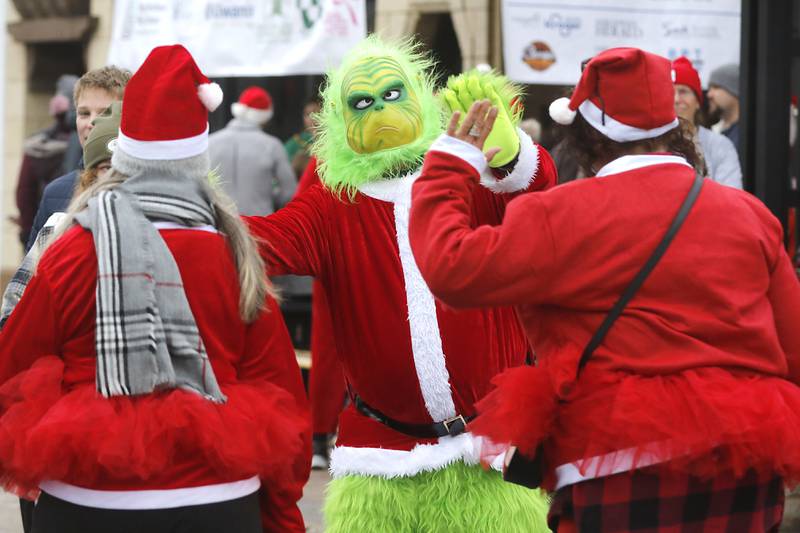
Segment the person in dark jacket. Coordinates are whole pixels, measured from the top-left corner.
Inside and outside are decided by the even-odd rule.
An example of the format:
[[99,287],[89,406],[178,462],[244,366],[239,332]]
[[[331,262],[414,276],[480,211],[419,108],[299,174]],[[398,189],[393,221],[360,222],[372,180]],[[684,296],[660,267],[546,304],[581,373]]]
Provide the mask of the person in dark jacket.
[[[84,145],[91,129],[93,120],[113,102],[122,100],[124,88],[131,76],[131,71],[113,66],[106,66],[86,72],[75,84],[74,99],[76,110],[76,126],[80,147]],[[51,215],[56,212],[65,211],[73,194],[77,180],[78,171],[84,168],[81,160],[78,168],[53,180],[45,188],[29,234],[27,235],[26,252],[31,248],[39,232]]]
[[26,243],[44,187],[60,175],[70,138],[74,133],[74,118],[70,116],[70,111],[75,108],[72,100],[73,88],[78,78],[71,75],[62,75],[56,85],[56,91],[49,103],[49,113],[54,122],[45,129],[34,134],[24,141],[24,150],[16,190],[16,202],[19,216],[13,219],[19,226],[19,235],[22,245]]

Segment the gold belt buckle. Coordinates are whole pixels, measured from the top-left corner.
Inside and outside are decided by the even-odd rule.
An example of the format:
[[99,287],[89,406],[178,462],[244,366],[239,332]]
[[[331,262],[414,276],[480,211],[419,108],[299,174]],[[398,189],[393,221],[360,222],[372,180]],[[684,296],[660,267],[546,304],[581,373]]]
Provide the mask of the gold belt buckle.
[[450,436],[455,436],[451,430],[452,425],[458,421],[462,423],[463,430],[459,433],[463,432],[466,428],[467,422],[461,414],[456,416],[452,417],[441,422]]

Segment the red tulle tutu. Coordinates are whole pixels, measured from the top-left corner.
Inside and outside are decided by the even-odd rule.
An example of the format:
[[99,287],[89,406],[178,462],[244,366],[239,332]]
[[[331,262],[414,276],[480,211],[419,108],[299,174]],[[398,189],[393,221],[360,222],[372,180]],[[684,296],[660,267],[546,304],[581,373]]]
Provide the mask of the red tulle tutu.
[[800,481],[800,387],[782,378],[709,367],[669,375],[649,377],[615,373],[593,381],[588,372],[582,376],[576,394],[567,396],[565,403],[558,404],[549,373],[541,368],[523,367],[510,370],[495,378],[496,388],[478,404],[480,416],[470,424],[470,430],[497,443],[516,445],[524,453],[530,456],[544,439],[548,468],[575,461],[583,468],[601,468],[603,463],[581,461],[620,450],[632,450],[634,467],[656,460],[668,468],[702,477],[709,477],[731,472],[738,476],[750,468],[782,476],[791,487]]
[[229,400],[224,404],[214,404],[191,392],[172,390],[145,396],[103,398],[90,383],[66,392],[62,390],[63,363],[59,357],[40,358],[31,368],[8,381],[0,390],[0,483],[7,490],[29,497],[37,492],[41,479],[80,480],[82,485],[91,486],[96,479],[147,479],[174,465],[198,458],[223,480],[235,480],[258,475],[263,479],[277,479],[291,475],[292,462],[303,445],[302,435],[307,430],[308,417],[285,390],[266,382],[220,385]]

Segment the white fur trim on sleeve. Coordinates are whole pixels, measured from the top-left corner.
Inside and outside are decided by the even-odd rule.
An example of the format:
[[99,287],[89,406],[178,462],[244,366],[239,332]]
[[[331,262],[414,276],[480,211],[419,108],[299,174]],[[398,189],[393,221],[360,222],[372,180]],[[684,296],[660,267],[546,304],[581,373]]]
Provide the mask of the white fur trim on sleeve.
[[499,180],[488,170],[482,173],[480,181],[483,186],[496,193],[511,193],[527,189],[534,180],[538,171],[539,161],[539,148],[525,132],[518,128],[517,131],[520,142],[520,151],[517,163],[510,174]]
[[442,134],[431,146],[429,150],[443,152],[457,157],[468,163],[481,175],[487,167],[487,163],[485,155],[480,149],[468,143],[450,136],[446,134]]

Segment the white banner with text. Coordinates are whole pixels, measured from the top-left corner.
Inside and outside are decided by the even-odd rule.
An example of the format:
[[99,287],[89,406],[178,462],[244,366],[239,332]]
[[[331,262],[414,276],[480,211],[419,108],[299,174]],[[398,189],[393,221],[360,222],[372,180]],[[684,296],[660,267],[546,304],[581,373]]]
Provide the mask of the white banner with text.
[[190,51],[205,75],[217,77],[240,76],[275,76],[324,73],[329,68],[337,65],[345,53],[366,36],[366,0],[115,0],[113,28],[108,63],[136,70],[153,47],[168,44],[182,44]]
[[502,0],[502,21],[505,73],[514,81],[535,84],[573,85],[580,78],[580,62],[607,48],[626,46],[636,47],[674,59],[680,56],[688,57],[700,73],[703,86],[707,87],[708,77],[713,69],[724,64],[739,62],[740,48],[741,0],[563,0],[559,1],[521,0]]

